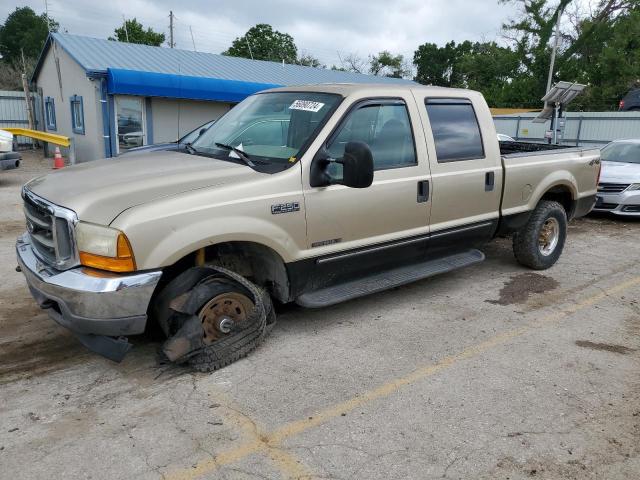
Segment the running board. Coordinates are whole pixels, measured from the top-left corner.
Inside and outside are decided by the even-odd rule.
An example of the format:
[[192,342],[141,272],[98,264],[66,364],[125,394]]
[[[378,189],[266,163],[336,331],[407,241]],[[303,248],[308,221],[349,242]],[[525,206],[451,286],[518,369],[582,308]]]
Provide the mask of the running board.
[[464,252],[428,261],[423,263],[406,266],[382,272],[363,278],[300,295],[295,301],[299,305],[309,308],[317,308],[324,307],[385,290],[467,266],[483,261],[485,257],[483,253],[476,249],[472,249]]

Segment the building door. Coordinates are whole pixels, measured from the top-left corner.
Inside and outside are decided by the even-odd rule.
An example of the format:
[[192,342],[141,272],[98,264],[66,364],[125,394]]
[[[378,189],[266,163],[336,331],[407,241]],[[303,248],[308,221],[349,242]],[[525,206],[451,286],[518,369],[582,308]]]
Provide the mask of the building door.
[[116,96],[115,101],[117,144],[117,152],[120,153],[134,147],[145,145],[147,136],[144,106],[144,99],[139,97],[127,96]]

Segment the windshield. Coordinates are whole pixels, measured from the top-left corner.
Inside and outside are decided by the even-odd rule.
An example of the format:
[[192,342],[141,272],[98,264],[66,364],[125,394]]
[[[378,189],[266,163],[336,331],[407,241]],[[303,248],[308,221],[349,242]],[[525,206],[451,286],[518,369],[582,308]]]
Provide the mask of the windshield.
[[188,133],[178,140],[178,143],[183,144],[188,143],[192,143],[206,130],[216,121],[212,120],[198,127],[192,131]]
[[615,143],[611,143],[603,148],[601,151],[601,161],[619,162],[640,164],[640,143],[632,143],[619,142]]
[[231,110],[192,143],[197,154],[207,154],[220,158],[235,160],[239,158],[238,153],[233,151],[230,147],[240,150],[257,163],[277,163],[284,167],[295,162],[302,151],[314,137],[320,127],[341,100],[340,95],[312,92],[274,92],[250,96]]

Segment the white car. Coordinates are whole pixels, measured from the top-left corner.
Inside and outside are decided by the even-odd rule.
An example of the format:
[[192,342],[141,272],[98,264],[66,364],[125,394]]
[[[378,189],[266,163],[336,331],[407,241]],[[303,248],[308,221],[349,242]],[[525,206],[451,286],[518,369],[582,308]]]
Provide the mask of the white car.
[[4,130],[0,130],[0,170],[4,170],[13,169],[19,167],[21,158],[19,153],[13,151],[13,134]]
[[502,134],[498,133],[497,136],[498,141],[503,142],[515,142],[515,139],[505,134]]
[[640,139],[631,139],[627,140],[615,140],[604,147],[601,152],[601,160],[602,164],[595,207],[594,211],[608,212],[619,215],[640,216]]

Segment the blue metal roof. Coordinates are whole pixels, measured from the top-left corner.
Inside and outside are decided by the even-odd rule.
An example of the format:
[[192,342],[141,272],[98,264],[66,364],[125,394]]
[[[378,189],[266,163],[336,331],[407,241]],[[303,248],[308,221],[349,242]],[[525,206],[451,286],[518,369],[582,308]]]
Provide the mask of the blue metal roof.
[[46,43],[33,75],[36,80],[43,59],[51,43],[52,39],[90,74],[106,74],[108,69],[133,71],[217,79],[261,84],[286,86],[307,84],[330,83],[408,83],[408,80],[374,76],[273,62],[232,57],[215,54],[126,43],[69,34],[52,33]]

